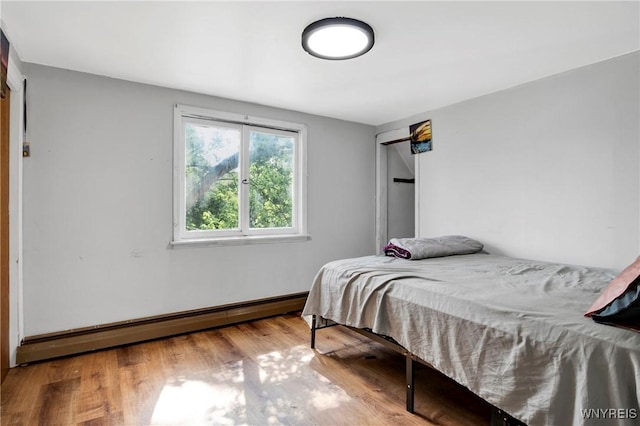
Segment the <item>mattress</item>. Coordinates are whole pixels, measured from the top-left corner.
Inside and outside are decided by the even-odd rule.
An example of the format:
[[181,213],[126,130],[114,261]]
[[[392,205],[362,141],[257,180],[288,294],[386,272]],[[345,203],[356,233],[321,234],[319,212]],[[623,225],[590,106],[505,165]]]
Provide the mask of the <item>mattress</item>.
[[321,268],[312,285],[303,315],[318,315],[344,325],[370,329],[376,333],[391,337],[415,355],[497,407],[530,425],[602,425],[604,417],[608,425],[637,425],[640,419],[638,389],[640,382],[640,333],[597,323],[582,315],[618,272],[613,270],[549,263],[484,254],[470,254],[413,261],[381,256],[372,256],[334,261]]

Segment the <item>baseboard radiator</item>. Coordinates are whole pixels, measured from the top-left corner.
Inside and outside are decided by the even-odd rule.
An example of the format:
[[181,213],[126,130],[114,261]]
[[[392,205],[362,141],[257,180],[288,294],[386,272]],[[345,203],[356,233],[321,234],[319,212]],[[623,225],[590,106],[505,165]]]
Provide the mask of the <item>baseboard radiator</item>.
[[213,307],[137,319],[47,334],[26,337],[17,350],[16,361],[18,365],[119,346],[234,324],[302,310],[309,292],[302,292],[293,294]]

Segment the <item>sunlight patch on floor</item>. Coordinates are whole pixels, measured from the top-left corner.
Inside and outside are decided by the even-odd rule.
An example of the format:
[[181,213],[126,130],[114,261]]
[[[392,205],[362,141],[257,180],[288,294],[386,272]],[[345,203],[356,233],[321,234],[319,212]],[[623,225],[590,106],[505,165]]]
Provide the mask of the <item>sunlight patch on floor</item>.
[[257,360],[260,367],[260,379],[262,383],[273,383],[285,380],[292,376],[297,376],[301,368],[309,364],[314,355],[309,349],[304,346],[298,346],[286,351],[276,351],[258,356]]
[[321,410],[334,409],[340,407],[341,403],[349,401],[351,398],[345,393],[340,388],[340,392],[329,392],[317,390],[313,390],[311,393],[311,397],[310,402],[316,410]]
[[[243,381],[243,370],[242,361],[238,361],[208,380],[189,380],[181,378],[168,382],[163,388],[154,409],[151,420],[151,425],[209,425],[213,423],[220,425],[234,425],[246,422],[246,403],[242,385]],[[245,419],[245,421],[238,423],[240,419]]]
[[286,351],[277,351],[262,355],[257,358],[260,368],[260,378],[262,383],[274,383],[281,382],[290,378],[296,378],[302,384],[307,384],[305,393],[297,395],[291,395],[289,399],[296,400],[300,403],[318,410],[332,409],[339,407],[341,403],[351,399],[343,390],[333,384],[326,378],[315,371],[306,367],[316,354],[303,344]]
[[223,425],[256,424],[272,425],[304,421],[304,413],[311,409],[319,411],[334,410],[352,399],[343,391],[308,365],[316,354],[303,344],[290,349],[263,354],[256,357],[255,361],[247,359],[226,365],[224,370],[203,374],[196,378],[178,378],[165,384],[157,401],[151,420],[151,425],[199,425],[210,424]]

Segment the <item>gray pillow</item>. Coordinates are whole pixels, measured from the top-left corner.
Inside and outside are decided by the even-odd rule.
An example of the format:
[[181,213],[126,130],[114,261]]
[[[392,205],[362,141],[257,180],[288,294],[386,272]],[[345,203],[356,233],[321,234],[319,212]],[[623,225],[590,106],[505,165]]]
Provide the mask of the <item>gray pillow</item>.
[[482,243],[464,236],[458,235],[452,235],[433,238],[393,238],[388,242],[391,245],[411,254],[407,258],[414,260],[455,255],[470,254],[480,252],[484,247]]

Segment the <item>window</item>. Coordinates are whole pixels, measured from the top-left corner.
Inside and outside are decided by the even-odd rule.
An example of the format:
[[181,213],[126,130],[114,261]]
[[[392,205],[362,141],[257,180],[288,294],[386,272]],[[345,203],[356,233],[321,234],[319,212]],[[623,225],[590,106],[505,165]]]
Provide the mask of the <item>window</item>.
[[204,243],[217,244],[236,244],[306,239],[305,189],[306,191],[304,143],[307,129],[304,125],[277,121],[180,105],[176,105],[174,116],[175,133],[174,138],[174,244]]

